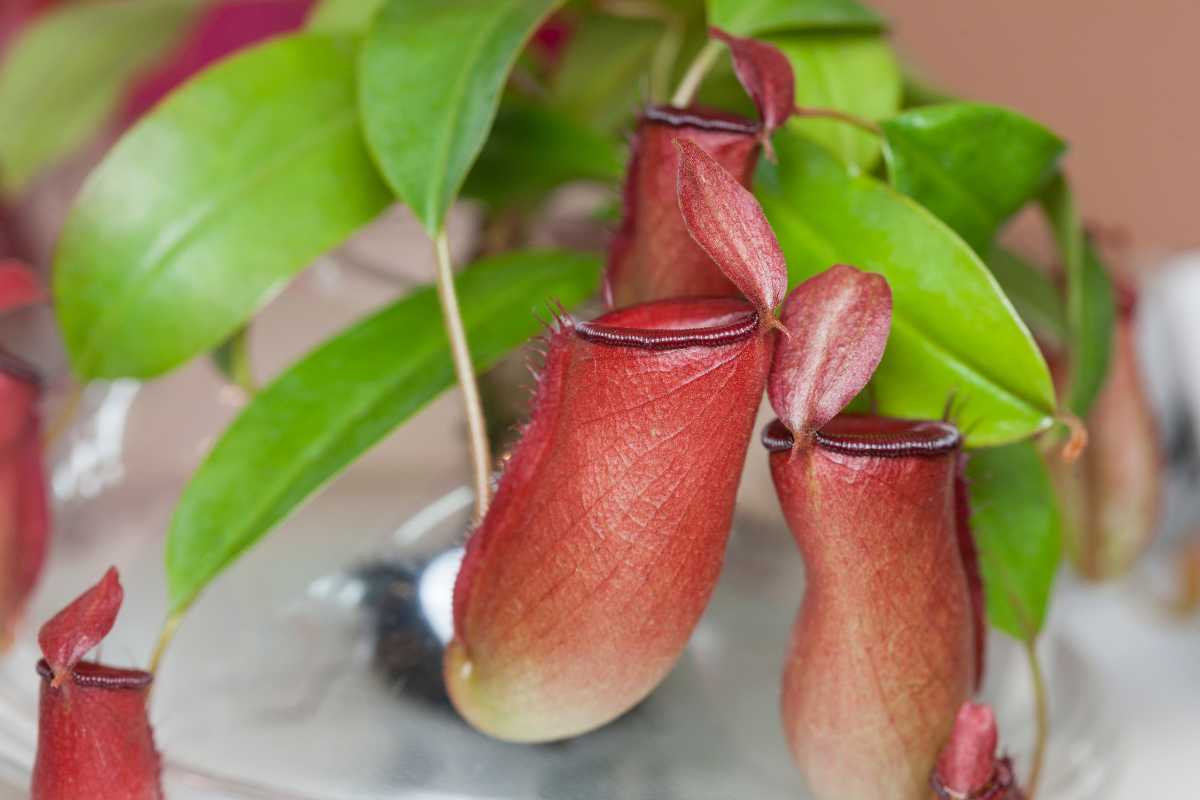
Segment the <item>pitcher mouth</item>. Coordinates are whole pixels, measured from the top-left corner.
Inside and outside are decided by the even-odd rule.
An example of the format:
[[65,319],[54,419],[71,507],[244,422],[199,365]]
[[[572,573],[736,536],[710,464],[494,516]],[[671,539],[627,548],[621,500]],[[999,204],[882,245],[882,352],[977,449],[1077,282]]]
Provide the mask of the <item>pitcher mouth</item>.
[[667,106],[649,106],[643,111],[642,120],[662,124],[678,128],[691,128],[708,131],[715,131],[756,136],[762,131],[759,122],[736,115],[726,113],[693,108],[683,109]]
[[748,302],[737,298],[719,297],[658,301],[640,304],[606,314],[594,321],[574,323],[574,333],[581,339],[593,343],[658,351],[697,347],[720,347],[747,340],[756,334],[760,327],[759,315]]
[[[142,670],[110,667],[94,662],[83,661],[76,664],[72,671],[72,683],[87,688],[119,690],[140,690],[150,685],[154,679],[152,674]],[[37,665],[37,672],[46,682],[54,679],[54,673],[45,659],[40,659]]]
[[[865,415],[842,414],[814,434],[814,443],[819,448],[847,455],[867,457],[886,457],[939,456],[955,451],[961,446],[962,436],[956,427],[946,422],[895,418]],[[794,445],[794,435],[778,418],[766,426],[762,434],[763,445],[771,452],[790,452]]]

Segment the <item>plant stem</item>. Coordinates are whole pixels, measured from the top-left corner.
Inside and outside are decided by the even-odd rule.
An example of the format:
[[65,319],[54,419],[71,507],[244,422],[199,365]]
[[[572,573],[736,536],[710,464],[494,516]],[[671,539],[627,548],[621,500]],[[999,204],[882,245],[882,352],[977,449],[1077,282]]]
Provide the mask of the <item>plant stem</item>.
[[252,398],[258,393],[259,389],[254,377],[249,351],[249,341],[250,327],[249,323],[234,334],[228,344],[229,348],[231,377],[236,385],[246,394],[248,398]]
[[793,116],[805,118],[824,118],[847,123],[875,136],[882,136],[882,128],[876,123],[868,119],[835,109],[823,108],[815,108],[795,107]]
[[684,107],[690,104],[695,94],[707,73],[715,63],[721,51],[721,44],[715,40],[709,40],[699,52],[685,73],[671,100],[671,105],[678,107]]
[[475,520],[480,522],[486,513],[490,498],[491,454],[480,396],[455,288],[447,235],[443,229],[434,240],[436,260],[436,281],[443,319],[462,396],[467,423],[476,499]]
[[45,449],[49,450],[58,442],[61,437],[70,427],[80,407],[86,386],[83,382],[73,380],[71,386],[63,400],[61,405],[52,418],[43,437]]
[[164,623],[150,659],[149,672],[156,675],[164,657],[167,648],[173,639],[183,619],[182,612],[177,612],[170,615]]
[[1061,450],[1060,456],[1064,463],[1071,464],[1078,460],[1088,444],[1089,434],[1084,422],[1073,415],[1067,415],[1059,418],[1059,422],[1066,426],[1068,433],[1068,438]]
[[1049,715],[1048,694],[1044,676],[1037,652],[1035,641],[1031,639],[1025,643],[1027,658],[1030,668],[1034,692],[1036,727],[1035,744],[1029,772],[1025,786],[1027,800],[1035,800],[1037,790],[1044,764],[1048,742],[1050,722]]
[[548,94],[548,90],[529,69],[517,64],[510,74],[510,80],[513,86],[538,99],[545,99]]

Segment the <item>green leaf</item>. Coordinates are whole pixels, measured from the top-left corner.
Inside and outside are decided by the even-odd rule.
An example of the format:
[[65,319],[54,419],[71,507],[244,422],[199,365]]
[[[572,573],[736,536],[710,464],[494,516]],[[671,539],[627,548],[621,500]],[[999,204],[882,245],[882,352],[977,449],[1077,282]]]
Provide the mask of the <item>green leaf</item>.
[[1101,389],[1108,373],[1116,312],[1111,279],[1098,254],[1086,239],[1069,185],[1060,172],[1048,185],[1042,197],[1043,208],[1050,222],[1066,269],[1067,281],[1066,315],[1070,381],[1066,404],[1076,416],[1085,418]]
[[759,36],[766,33],[790,31],[830,30],[856,30],[879,31],[886,27],[885,18],[855,0],[707,0],[708,16],[711,24],[728,32],[741,36]]
[[586,23],[578,28],[565,52],[550,89],[549,104],[600,132],[613,133],[625,128],[638,110],[649,89],[649,74],[659,40],[663,33],[663,25],[654,21],[597,15],[586,17]]
[[304,267],[376,215],[391,201],[362,144],[354,95],[355,50],[351,42],[311,33],[273,40],[215,65],[174,93],[126,135],[91,176],[76,201],[61,238],[55,268],[55,292],[59,321],[74,369],[81,378],[153,377],[219,345]]
[[95,3],[69,5],[43,15],[18,38],[0,66],[0,188],[6,191],[19,191],[37,173],[90,140],[112,118],[124,96],[129,81],[179,40],[199,0],[160,0],[156,2]]
[[[165,548],[171,614],[183,612],[210,581],[336,474],[452,384],[455,377],[435,289],[424,288],[338,334],[301,359],[255,396],[222,436],[185,489],[174,515]],[[547,302],[553,299],[571,307],[594,293],[601,265],[596,257],[564,253],[517,253],[479,263],[463,273],[456,282],[476,369],[485,369],[541,329],[536,314],[545,312]]]
[[[894,115],[901,105],[901,81],[899,67],[891,48],[881,36],[869,34],[825,34],[812,35],[772,36],[767,40],[780,48],[791,61],[796,76],[796,102],[800,107],[837,109],[872,121]],[[880,137],[839,120],[794,117],[788,124],[788,130],[801,132],[823,145],[844,161],[868,169],[876,163],[881,149]]]
[[1115,291],[1109,270],[1090,240],[1085,237],[1084,250],[1082,321],[1081,325],[1083,346],[1077,347],[1079,368],[1073,372],[1070,405],[1076,414],[1087,414],[1107,380],[1112,356],[1112,346],[1117,316]]
[[1012,251],[997,246],[993,247],[987,263],[993,275],[1022,318],[1036,335],[1050,344],[1057,345],[1066,341],[1066,323],[1062,300],[1058,290],[1044,273]]
[[522,47],[539,24],[563,0],[388,0],[376,17],[360,56],[359,96],[368,143],[390,186],[409,206],[433,237],[442,228],[444,217],[485,142],[497,112],[502,89]]
[[211,362],[226,380],[242,389],[248,397],[257,393],[258,389],[254,376],[249,353],[250,342],[249,341],[250,327],[246,325],[239,329],[227,340],[210,352]]
[[978,548],[989,618],[992,625],[1020,640],[1033,641],[1042,628],[1062,552],[1060,517],[1053,488],[1044,463],[1032,443],[1024,442],[1004,447],[980,451],[972,455],[966,466],[972,512],[971,525]]
[[501,105],[493,130],[463,188],[463,194],[480,199],[492,206],[497,206],[534,200],[563,183],[574,180],[616,181],[623,172],[623,153],[614,140],[585,127],[553,108],[519,101]]
[[361,33],[368,28],[378,10],[382,7],[384,0],[322,0],[310,11],[307,21],[307,28],[313,32],[334,33]]
[[1026,117],[1005,108],[975,103],[950,103],[909,111],[884,121],[885,156],[892,185],[911,196],[956,230],[979,254],[988,254],[993,238],[1002,225],[1046,185],[1066,149],[1065,143],[1046,128]]
[[763,162],[757,192],[787,258],[793,284],[840,262],[885,275],[894,295],[893,328],[885,356],[871,384],[882,413],[919,418],[940,418],[950,398],[970,446],[998,445],[1024,438],[1051,425],[1055,402],[1049,371],[1033,340],[983,263],[951,230],[915,202],[869,176],[853,172],[799,135],[777,135],[778,170]]

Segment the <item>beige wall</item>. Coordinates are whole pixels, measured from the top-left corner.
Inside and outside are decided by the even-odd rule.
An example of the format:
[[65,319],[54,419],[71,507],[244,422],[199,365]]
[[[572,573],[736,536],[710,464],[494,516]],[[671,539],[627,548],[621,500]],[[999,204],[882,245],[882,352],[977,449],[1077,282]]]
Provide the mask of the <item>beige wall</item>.
[[945,88],[978,99],[1010,105],[1049,124],[1073,144],[1067,165],[1081,195],[1085,215],[1100,222],[1127,226],[1135,249],[1144,252],[1200,245],[1200,200],[1196,199],[1200,167],[1200,0],[867,0],[894,20],[894,37],[900,50]]

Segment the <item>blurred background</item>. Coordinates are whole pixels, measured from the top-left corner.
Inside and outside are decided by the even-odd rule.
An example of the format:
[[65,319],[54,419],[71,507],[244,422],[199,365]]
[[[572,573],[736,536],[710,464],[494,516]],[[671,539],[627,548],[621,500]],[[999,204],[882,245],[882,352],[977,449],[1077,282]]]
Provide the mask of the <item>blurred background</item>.
[[1155,257],[1200,244],[1200,231],[1192,189],[1200,173],[1200,150],[1193,145],[1200,125],[1200,103],[1196,102],[1195,78],[1200,66],[1193,35],[1200,23],[1200,4],[1185,0],[1144,0],[1135,4],[1118,0],[974,0],[877,0],[872,4],[893,20],[893,38],[901,52],[934,82],[957,94],[1011,106],[1044,122],[1072,144],[1066,161],[1086,216],[1125,228],[1152,268]]

